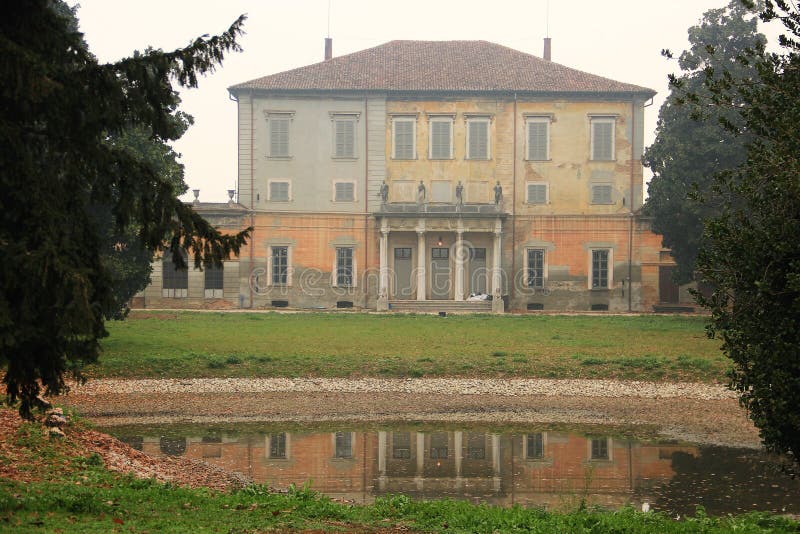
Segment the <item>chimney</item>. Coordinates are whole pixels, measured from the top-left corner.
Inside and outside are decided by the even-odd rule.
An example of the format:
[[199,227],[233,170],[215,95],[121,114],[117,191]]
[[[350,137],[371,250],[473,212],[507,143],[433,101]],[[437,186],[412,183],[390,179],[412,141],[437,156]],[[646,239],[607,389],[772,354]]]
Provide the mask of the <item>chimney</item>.
[[549,37],[545,37],[544,40],[544,49],[543,58],[548,61],[551,61],[551,38]]
[[325,53],[324,58],[326,61],[331,59],[332,57],[332,38],[326,36],[325,41]]

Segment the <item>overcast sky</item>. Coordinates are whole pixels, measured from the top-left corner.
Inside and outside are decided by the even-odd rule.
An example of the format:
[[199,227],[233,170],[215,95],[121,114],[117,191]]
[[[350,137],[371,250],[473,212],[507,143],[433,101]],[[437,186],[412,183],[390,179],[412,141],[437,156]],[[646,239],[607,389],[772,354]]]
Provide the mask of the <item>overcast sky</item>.
[[726,0],[550,0],[548,25],[547,0],[408,0],[388,2],[381,0],[226,0],[222,1],[198,0],[68,0],[71,5],[80,4],[78,15],[87,43],[100,61],[113,61],[150,46],[169,50],[187,45],[194,36],[222,33],[240,14],[247,13],[246,34],[240,41],[244,52],[231,55],[217,72],[200,81],[198,89],[182,91],[182,109],[195,117],[195,125],[174,145],[186,169],[185,178],[191,189],[199,188],[201,201],[227,201],[226,190],[235,188],[237,168],[236,153],[236,103],[230,100],[226,88],[244,81],[321,61],[329,27],[335,57],[398,39],[427,40],[487,40],[540,56],[547,31],[553,39],[552,61],[571,67],[617,80],[652,88],[658,92],[653,105],[646,109],[645,146],[653,142],[659,107],[668,91],[667,74],[677,71],[677,65],[659,55],[664,47],[679,53],[687,47],[687,29],[699,21],[704,11],[728,4]]

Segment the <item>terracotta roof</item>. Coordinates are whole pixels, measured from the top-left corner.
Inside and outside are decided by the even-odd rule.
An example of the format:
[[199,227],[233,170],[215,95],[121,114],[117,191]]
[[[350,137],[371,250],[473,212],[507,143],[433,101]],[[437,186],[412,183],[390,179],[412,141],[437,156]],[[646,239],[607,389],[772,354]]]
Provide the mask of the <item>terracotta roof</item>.
[[616,81],[580,71],[488,41],[404,41],[400,40],[307,66],[255,79],[229,88],[233,92],[245,89],[288,91],[314,91],[459,92],[639,93],[651,96],[656,93],[648,88]]

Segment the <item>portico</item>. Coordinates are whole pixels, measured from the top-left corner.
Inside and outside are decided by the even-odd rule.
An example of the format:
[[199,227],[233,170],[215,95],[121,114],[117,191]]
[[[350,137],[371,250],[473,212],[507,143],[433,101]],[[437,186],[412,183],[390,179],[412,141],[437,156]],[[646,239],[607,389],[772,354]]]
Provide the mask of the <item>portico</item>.
[[403,210],[401,206],[389,205],[376,215],[380,236],[379,252],[380,257],[378,310],[389,310],[389,301],[442,301],[465,302],[470,294],[486,294],[491,295],[493,312],[503,312],[502,265],[502,237],[505,214],[498,212],[495,206],[484,206],[491,209],[481,210],[478,205],[468,212],[443,210],[439,211]]

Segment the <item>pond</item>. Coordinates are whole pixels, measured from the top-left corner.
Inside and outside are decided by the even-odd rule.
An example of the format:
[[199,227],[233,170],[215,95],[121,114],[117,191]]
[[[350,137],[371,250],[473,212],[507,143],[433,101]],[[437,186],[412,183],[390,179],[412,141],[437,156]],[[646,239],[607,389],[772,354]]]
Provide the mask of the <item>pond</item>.
[[585,432],[531,426],[502,430],[479,427],[385,426],[368,428],[353,426],[314,428],[298,425],[250,424],[246,427],[128,426],[103,429],[137,449],[154,456],[184,456],[201,460],[280,490],[309,483],[311,488],[332,497],[365,504],[384,494],[405,494],[418,499],[451,498],[508,506],[516,504],[555,510],[573,510],[583,503],[612,510],[628,504],[677,515],[693,514],[700,504],[712,515],[758,511],[800,514],[800,482],[783,473],[772,458],[759,451],[635,438],[646,433],[628,429],[622,434],[609,430]]

